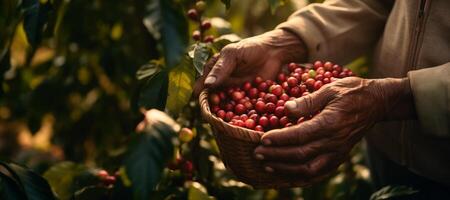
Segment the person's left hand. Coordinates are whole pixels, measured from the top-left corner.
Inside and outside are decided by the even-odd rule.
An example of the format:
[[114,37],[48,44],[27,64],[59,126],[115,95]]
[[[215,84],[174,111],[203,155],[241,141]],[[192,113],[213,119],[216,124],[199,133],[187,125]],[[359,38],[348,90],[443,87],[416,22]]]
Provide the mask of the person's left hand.
[[[319,90],[309,95],[287,102],[285,106],[290,113],[298,117],[304,117],[316,114],[312,119],[291,127],[269,131],[261,137],[262,144],[255,149],[255,158],[264,161],[265,171],[300,177],[305,182],[316,182],[335,170],[349,155],[350,150],[363,136],[363,131],[369,128],[377,122],[383,120],[406,118],[411,116],[401,116],[397,114],[400,108],[412,99],[408,78],[400,79],[365,79],[353,77],[338,80],[323,87]],[[402,112],[403,115],[414,112]]]

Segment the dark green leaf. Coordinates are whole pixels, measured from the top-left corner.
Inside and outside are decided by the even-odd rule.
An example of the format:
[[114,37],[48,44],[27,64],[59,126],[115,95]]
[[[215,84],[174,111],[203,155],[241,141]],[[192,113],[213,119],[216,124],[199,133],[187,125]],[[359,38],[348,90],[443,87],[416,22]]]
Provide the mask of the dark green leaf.
[[9,200],[26,199],[25,193],[22,187],[15,182],[12,178],[0,172],[0,199],[5,200]]
[[48,199],[55,199],[49,185],[45,179],[30,170],[29,170],[18,165],[11,163],[9,164],[1,162],[1,168],[0,173],[6,177],[9,177],[14,183],[27,197],[27,199],[33,200]]
[[10,164],[10,166],[15,172],[18,175],[21,182],[24,187],[27,196],[29,200],[41,200],[39,199],[46,200],[55,199],[51,190],[50,186],[45,179],[30,170],[24,168],[18,165],[14,164]]
[[193,63],[195,68],[200,75],[203,75],[204,66],[208,59],[209,59],[211,52],[210,50],[205,43],[199,43],[195,46],[194,51]]
[[15,200],[16,199],[24,199],[26,198],[26,194],[25,189],[21,183],[19,177],[9,165],[9,164],[2,162],[0,162],[0,190],[1,188],[0,195],[1,199],[7,199],[7,200],[11,199]]
[[98,183],[98,179],[93,171],[88,169],[86,166],[80,164],[76,164],[72,162],[62,162],[53,166],[48,170],[44,173],[44,177],[48,180],[53,190],[59,198],[63,199],[67,199],[71,197],[74,193],[84,187]]
[[221,0],[221,1],[226,7],[226,9],[229,9],[231,5],[231,0]]
[[160,40],[162,45],[164,55],[166,64],[170,68],[176,66],[184,53],[188,43],[187,25],[187,21],[184,15],[181,11],[183,10],[178,8],[179,5],[175,5],[174,1],[170,0],[155,0],[147,5],[146,12],[147,14],[143,21],[147,29],[152,35],[156,40]]
[[385,186],[371,195],[370,200],[381,200],[390,199],[398,197],[402,197],[409,196],[416,194],[418,191],[406,186]]
[[24,18],[24,28],[29,44],[34,47],[40,42],[44,26],[47,21],[48,15],[51,9],[49,1],[45,4],[40,4],[39,0],[23,0]]
[[168,90],[167,103],[166,107],[172,114],[176,114],[181,112],[182,108],[188,103],[191,97],[193,89],[193,86],[195,82],[195,70],[192,63],[192,59],[186,55],[180,65],[173,69],[169,74],[169,83]]
[[179,129],[179,125],[166,114],[160,111],[154,109],[147,112],[146,115],[147,125],[143,132],[133,138],[128,154],[124,162],[125,168],[127,175],[131,181],[131,185],[134,199],[149,199],[153,188],[155,187],[159,180],[163,169],[168,160],[172,158],[174,141],[176,137],[176,133]]
[[166,101],[168,85],[168,76],[167,72],[164,70],[157,74],[150,80],[149,81],[142,84],[141,84],[139,92],[138,102],[138,106],[141,107],[145,107],[146,109],[155,108],[162,110],[165,106],[166,105]]

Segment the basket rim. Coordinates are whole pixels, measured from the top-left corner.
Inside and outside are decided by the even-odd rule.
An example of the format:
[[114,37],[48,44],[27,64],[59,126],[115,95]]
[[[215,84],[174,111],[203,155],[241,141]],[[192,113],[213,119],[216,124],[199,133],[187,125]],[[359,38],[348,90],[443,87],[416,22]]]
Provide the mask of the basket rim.
[[209,103],[208,99],[209,95],[209,89],[203,89],[199,96],[200,107],[204,117],[211,125],[213,120],[214,123],[220,123],[220,124],[228,129],[230,129],[239,130],[242,134],[242,132],[249,136],[245,138],[240,135],[232,134],[235,132],[233,131],[227,131],[225,132],[227,135],[240,140],[249,141],[255,143],[260,143],[260,139],[261,137],[264,133],[249,129],[233,125],[232,125],[217,117],[211,112]]

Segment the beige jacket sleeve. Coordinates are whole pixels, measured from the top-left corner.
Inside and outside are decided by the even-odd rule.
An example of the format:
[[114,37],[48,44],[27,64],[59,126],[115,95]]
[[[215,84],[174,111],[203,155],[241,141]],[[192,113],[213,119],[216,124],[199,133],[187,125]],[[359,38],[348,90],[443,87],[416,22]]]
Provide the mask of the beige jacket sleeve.
[[332,60],[338,63],[347,63],[359,56],[373,49],[377,40],[379,39],[382,33],[384,25],[391,9],[391,5],[384,4],[382,0],[329,0],[321,4],[312,4],[296,12],[290,16],[288,20],[277,27],[283,29],[296,33],[306,44],[310,61],[317,60]]
[[450,61],[448,63],[435,67],[418,70],[409,72],[408,75],[415,101],[416,111],[424,133],[430,134],[441,137],[450,137]]

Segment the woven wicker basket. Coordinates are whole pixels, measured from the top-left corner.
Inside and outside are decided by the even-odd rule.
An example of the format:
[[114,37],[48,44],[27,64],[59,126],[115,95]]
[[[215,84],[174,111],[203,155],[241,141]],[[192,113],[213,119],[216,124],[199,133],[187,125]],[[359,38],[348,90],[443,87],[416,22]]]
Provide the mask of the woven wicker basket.
[[211,125],[221,153],[222,159],[226,167],[232,171],[236,175],[239,180],[252,186],[255,188],[280,188],[301,186],[305,186],[304,183],[298,181],[298,177],[289,177],[280,175],[276,173],[269,173],[265,171],[262,163],[254,158],[254,150],[260,143],[260,139],[262,133],[252,130],[231,125],[225,122],[211,113],[208,100],[208,91],[204,90],[199,96],[199,100],[203,117]]

